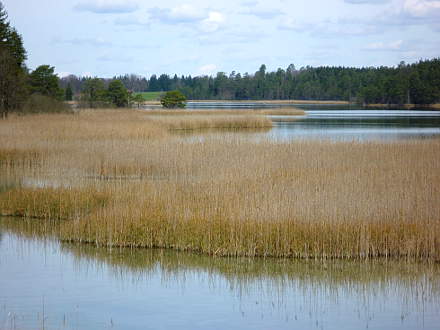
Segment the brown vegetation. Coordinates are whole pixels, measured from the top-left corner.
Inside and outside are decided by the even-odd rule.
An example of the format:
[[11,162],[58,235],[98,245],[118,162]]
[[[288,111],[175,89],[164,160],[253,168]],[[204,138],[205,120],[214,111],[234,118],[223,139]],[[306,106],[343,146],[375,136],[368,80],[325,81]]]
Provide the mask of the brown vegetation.
[[[432,140],[389,143],[311,142],[274,142],[264,138],[254,139],[236,135],[217,136],[196,140],[173,136],[153,118],[140,111],[103,111],[99,112],[84,112],[74,116],[37,116],[14,118],[0,123],[2,164],[9,164],[10,172],[22,179],[21,185],[0,194],[0,209],[2,213],[51,218],[72,218],[62,223],[59,236],[62,240],[84,242],[109,246],[160,247],[195,251],[214,255],[331,258],[405,257],[440,260],[440,140]],[[39,167],[17,167],[9,160],[18,156],[39,155]]]

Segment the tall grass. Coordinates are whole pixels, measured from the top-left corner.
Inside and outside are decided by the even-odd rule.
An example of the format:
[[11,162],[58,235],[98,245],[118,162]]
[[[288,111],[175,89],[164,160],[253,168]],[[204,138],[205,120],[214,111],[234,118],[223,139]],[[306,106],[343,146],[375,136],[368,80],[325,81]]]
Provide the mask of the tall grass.
[[[139,111],[82,112],[78,116],[21,118],[0,122],[2,141],[1,150],[33,150],[41,160],[39,168],[12,166],[24,182],[45,182],[37,188],[26,184],[0,194],[1,211],[5,213],[46,217],[49,212],[30,207],[29,201],[34,200],[44,210],[58,207],[67,210],[58,212],[61,218],[76,218],[61,225],[60,238],[69,241],[87,242],[107,246],[162,247],[225,256],[258,256],[320,258],[362,258],[389,257],[440,260],[440,140],[359,143],[349,142],[283,142],[248,138],[244,136],[207,137],[202,140],[188,139],[171,135],[151,117]],[[105,195],[105,203],[76,212],[90,196],[90,191]]]
[[173,130],[180,129],[184,130],[205,129],[229,129],[258,128],[263,128],[272,127],[272,121],[265,116],[247,115],[218,115],[214,116],[198,115],[187,116],[186,114],[181,116],[172,116],[153,118],[152,122],[156,124]]

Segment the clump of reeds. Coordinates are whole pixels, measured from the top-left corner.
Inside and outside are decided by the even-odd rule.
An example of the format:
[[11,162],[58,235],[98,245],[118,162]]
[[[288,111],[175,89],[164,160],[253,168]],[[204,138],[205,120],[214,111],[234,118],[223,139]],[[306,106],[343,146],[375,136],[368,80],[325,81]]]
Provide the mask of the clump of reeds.
[[380,222],[371,221],[307,222],[290,219],[281,219],[277,221],[269,221],[249,219],[241,221],[237,219],[224,217],[220,209],[218,215],[205,218],[197,214],[184,216],[170,215],[165,201],[133,206],[129,209],[122,204],[116,205],[109,209],[103,209],[74,223],[70,222],[64,224],[61,230],[62,240],[87,242],[103,246],[118,246],[160,248],[170,248],[222,256],[325,258],[374,258],[379,257],[398,258],[398,257],[439,260],[440,236],[440,225],[438,221],[406,221],[402,219]]
[[0,168],[25,167],[34,167],[39,165],[41,161],[41,157],[40,153],[35,150],[19,149],[0,149]]
[[62,188],[17,188],[6,191],[0,194],[0,215],[7,216],[15,216],[37,218],[52,220],[57,219],[73,219],[86,216],[92,210],[99,207],[103,207],[107,203],[109,198],[107,194],[91,189],[84,189],[78,190]]
[[256,110],[256,112],[267,115],[280,116],[301,116],[305,115],[305,114],[304,110],[295,108],[280,108],[278,109],[268,109]]
[[263,116],[253,115],[218,115],[214,116],[200,115],[194,115],[190,116],[186,115],[181,116],[174,116],[158,117],[151,119],[153,123],[174,130],[179,129],[184,130],[207,129],[245,129],[252,128],[250,129],[272,127],[272,121]]

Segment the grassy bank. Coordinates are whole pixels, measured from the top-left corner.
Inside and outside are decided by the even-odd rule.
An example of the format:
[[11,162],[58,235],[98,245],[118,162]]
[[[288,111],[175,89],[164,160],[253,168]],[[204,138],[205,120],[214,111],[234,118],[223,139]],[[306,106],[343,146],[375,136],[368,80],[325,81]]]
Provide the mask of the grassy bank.
[[161,97],[164,92],[137,92],[132,96],[141,95],[142,95],[144,101],[159,101]]
[[[389,143],[311,142],[274,142],[263,138],[256,140],[245,136],[227,135],[194,140],[170,135],[164,122],[174,117],[179,119],[186,115],[157,117],[140,111],[92,111],[73,116],[40,116],[15,118],[1,122],[0,166],[21,180],[18,187],[4,188],[0,195],[1,213],[56,219],[71,219],[62,222],[58,236],[63,240],[107,246],[162,247],[226,256],[262,256],[316,258],[362,258],[389,257],[440,260],[440,140],[432,140]],[[38,166],[20,166],[29,157],[38,159]]]

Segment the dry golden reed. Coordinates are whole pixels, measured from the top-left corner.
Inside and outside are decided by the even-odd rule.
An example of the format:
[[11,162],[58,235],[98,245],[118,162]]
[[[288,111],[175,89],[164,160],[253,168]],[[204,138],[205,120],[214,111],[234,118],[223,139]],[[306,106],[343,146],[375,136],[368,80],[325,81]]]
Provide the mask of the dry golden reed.
[[193,115],[189,116],[187,115],[178,116],[174,115],[174,116],[155,118],[151,119],[153,123],[166,128],[174,130],[178,129],[183,130],[208,129],[237,129],[252,128],[250,129],[272,127],[272,121],[265,116],[249,115],[218,115],[214,116],[200,115]]
[[[84,242],[107,246],[162,247],[225,256],[258,256],[320,258],[349,258],[398,257],[440,260],[440,140],[359,143],[307,141],[283,142],[234,134],[197,139],[168,135],[168,128],[155,124],[156,119],[139,111],[106,111],[100,112],[86,112],[71,116],[23,117],[0,122],[3,150],[33,150],[44,160],[37,169],[17,168],[14,175],[21,174],[22,186],[8,189],[0,195],[2,213],[49,217],[55,214],[75,220],[62,222],[59,236],[62,240]],[[92,200],[95,192],[106,200],[84,207],[85,201]],[[67,211],[56,213],[57,207]]]
[[74,219],[85,217],[92,210],[98,207],[103,207],[108,200],[108,196],[104,193],[91,189],[86,188],[79,190],[60,188],[14,188],[0,194],[0,215],[5,216],[15,216],[39,218],[47,220]]

